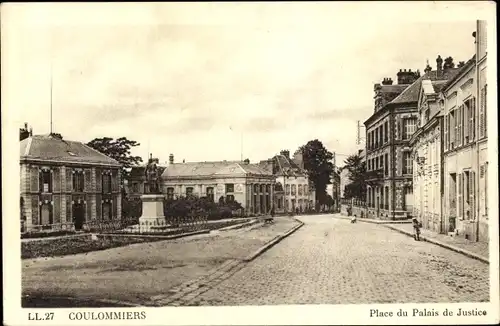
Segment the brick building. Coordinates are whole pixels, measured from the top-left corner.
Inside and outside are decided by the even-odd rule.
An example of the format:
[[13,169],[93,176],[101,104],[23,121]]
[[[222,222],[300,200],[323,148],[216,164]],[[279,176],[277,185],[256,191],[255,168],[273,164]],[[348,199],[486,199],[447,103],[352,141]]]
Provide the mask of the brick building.
[[[397,85],[392,85],[392,78],[386,78],[374,87],[375,95],[375,106],[373,115],[365,121],[366,139],[366,165],[368,174],[367,183],[367,215],[372,218],[391,219],[405,219],[412,215],[413,208],[413,164],[409,142],[410,138],[416,130],[419,117],[417,107],[423,80],[435,81],[448,79],[457,69],[435,71],[427,64],[424,75],[420,77],[420,71],[400,70],[397,75]],[[435,60],[439,63],[443,59],[439,57]]]
[[87,221],[102,220],[116,220],[121,218],[120,164],[114,160],[80,142],[64,140],[58,135],[52,134],[47,136],[33,135],[20,141],[20,158],[21,214],[24,225],[24,231],[78,230],[85,229]]

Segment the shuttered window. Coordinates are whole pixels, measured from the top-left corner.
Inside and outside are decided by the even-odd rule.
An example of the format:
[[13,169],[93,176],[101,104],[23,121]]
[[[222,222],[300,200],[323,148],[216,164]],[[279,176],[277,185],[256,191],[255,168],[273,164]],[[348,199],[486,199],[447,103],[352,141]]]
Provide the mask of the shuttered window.
[[31,177],[30,178],[30,190],[33,192],[39,192],[39,181],[40,177],[39,174],[40,172],[38,167],[34,166],[32,166],[30,172]]
[[448,150],[449,142],[448,144],[449,138],[449,114],[447,114],[444,118],[444,149],[447,150]]
[[476,201],[475,180],[475,172],[470,170],[469,175],[469,188],[468,186],[469,194],[469,200],[470,218],[471,220],[475,220],[476,214],[475,209],[476,205]]
[[476,106],[476,101],[475,97],[474,97],[470,99],[469,104],[469,140],[471,141],[475,140],[476,134],[475,130],[476,128],[475,118]]
[[485,201],[484,205],[485,209],[485,214],[487,217],[488,213],[488,173],[488,162],[486,162],[485,167]]
[[463,215],[462,216],[463,208],[462,199],[463,181],[463,174],[461,173],[459,174],[458,175],[458,195],[457,199],[458,203],[458,210],[457,215],[460,219]]
[[461,146],[463,143],[463,115],[464,107],[463,105],[458,108],[457,117],[458,122],[457,125],[458,126],[457,131],[457,146]]
[[487,106],[487,86],[486,84],[482,90],[481,88],[480,98],[479,119],[479,137],[482,138],[486,136],[487,134],[486,116]]

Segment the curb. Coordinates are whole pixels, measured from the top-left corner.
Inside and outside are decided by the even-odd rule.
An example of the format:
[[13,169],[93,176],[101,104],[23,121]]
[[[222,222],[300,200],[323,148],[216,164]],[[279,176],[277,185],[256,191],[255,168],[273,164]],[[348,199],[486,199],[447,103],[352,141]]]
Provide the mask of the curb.
[[[361,222],[375,224],[410,224],[412,223],[411,220],[369,220],[365,218],[356,218],[357,223],[358,222]],[[343,216],[334,216],[334,218],[347,220],[351,220],[351,218]]]
[[242,260],[245,262],[249,262],[253,260],[264,253],[266,251],[281,241],[292,234],[303,226],[304,224],[303,222],[299,220],[294,218],[295,221],[299,222],[299,224],[291,229],[285,233],[277,236],[260,248],[256,251],[245,258]]
[[230,226],[215,230],[212,231],[227,231],[235,229],[243,228],[249,226],[259,223],[259,220],[252,220],[248,222],[245,222]]
[[[461,248],[441,242],[441,241],[426,237],[421,235],[420,238],[422,240],[439,246],[453,251],[464,255],[470,258],[480,261],[484,263],[489,264],[489,259]],[[412,237],[413,237],[413,233],[409,232],[408,231],[399,229],[389,225],[383,225],[386,227],[390,229],[406,235]]]

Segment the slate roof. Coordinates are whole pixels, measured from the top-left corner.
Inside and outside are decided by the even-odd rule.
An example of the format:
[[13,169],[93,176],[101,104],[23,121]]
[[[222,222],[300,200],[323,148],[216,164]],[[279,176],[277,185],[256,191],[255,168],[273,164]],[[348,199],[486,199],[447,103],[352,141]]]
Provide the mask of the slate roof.
[[40,160],[44,161],[63,162],[81,163],[101,165],[121,166],[119,162],[103,154],[80,142],[61,139],[50,135],[34,135],[25,139],[20,142],[20,156],[21,160],[26,159]]
[[162,178],[189,177],[210,177],[218,175],[226,175],[230,174],[239,175],[246,175],[250,174],[259,175],[265,175],[269,176],[273,174],[263,169],[256,164],[245,164],[239,161],[216,161],[214,162],[197,162],[177,163],[171,164],[166,168],[162,174]]
[[437,70],[430,71],[425,74],[419,78],[412,84],[406,88],[403,92],[392,101],[390,103],[394,104],[409,103],[418,101],[421,84],[423,80],[438,81],[442,80],[447,81],[455,77],[461,68],[451,68],[449,69],[443,70],[441,74],[437,74]]

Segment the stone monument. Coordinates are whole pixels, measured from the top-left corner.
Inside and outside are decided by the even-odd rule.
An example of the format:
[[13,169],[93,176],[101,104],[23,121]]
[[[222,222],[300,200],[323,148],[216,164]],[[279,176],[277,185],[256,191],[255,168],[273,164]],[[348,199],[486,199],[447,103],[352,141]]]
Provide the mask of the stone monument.
[[139,219],[140,228],[153,229],[164,228],[168,227],[164,214],[164,197],[161,191],[160,178],[158,166],[156,161],[150,156],[145,172],[146,181],[145,194],[141,196],[142,204],[142,215]]

